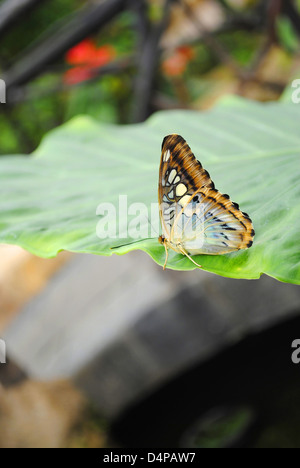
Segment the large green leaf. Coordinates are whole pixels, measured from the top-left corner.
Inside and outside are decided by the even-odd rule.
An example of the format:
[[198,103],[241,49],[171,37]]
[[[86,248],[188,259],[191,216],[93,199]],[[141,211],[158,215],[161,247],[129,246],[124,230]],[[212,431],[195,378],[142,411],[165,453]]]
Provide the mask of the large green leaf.
[[[122,254],[134,249],[142,249],[162,266],[165,258],[164,249],[155,238],[136,242],[131,238],[100,240],[96,234],[97,217],[96,208],[100,202],[118,203],[119,194],[128,196],[128,203],[142,202],[148,205],[157,200],[158,171],[162,138],[169,133],[179,133],[188,141],[196,155],[211,175],[217,188],[224,193],[228,193],[252,218],[256,233],[254,245],[248,250],[222,256],[199,256],[195,259],[208,271],[234,278],[254,279],[264,273],[283,281],[300,284],[300,106],[284,103],[259,104],[230,97],[211,112],[175,111],[157,113],[144,124],[125,126],[102,125],[86,117],[77,118],[49,134],[32,157],[18,156],[0,157],[0,242],[19,245],[39,256],[48,257],[54,256],[61,250],[107,255],[114,253]],[[168,268],[186,270],[196,268],[188,259],[172,251],[169,257]],[[121,210],[118,220],[121,232],[125,230],[127,223],[125,210]],[[115,250],[110,248],[125,245]]]

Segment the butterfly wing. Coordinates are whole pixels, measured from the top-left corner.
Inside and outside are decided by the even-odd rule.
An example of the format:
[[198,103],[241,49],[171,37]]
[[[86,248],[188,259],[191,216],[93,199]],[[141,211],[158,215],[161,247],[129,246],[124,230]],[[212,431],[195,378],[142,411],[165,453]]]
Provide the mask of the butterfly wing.
[[[255,234],[251,220],[247,214],[242,212],[237,204],[231,201],[228,195],[224,195],[216,190],[203,187],[198,191],[197,196],[193,197],[194,202],[187,205],[183,211],[188,218],[181,233],[181,244],[183,248],[189,255],[204,254],[217,255],[224,254],[251,247],[253,243],[253,238]],[[175,220],[176,225],[183,225],[181,220]]]
[[229,195],[224,195],[217,191],[208,173],[196,159],[191,150],[183,138],[178,135],[170,135],[163,140],[162,153],[159,177],[159,195],[160,213],[163,235],[167,242],[173,249],[190,255],[203,254],[217,255],[229,253],[234,251],[251,247],[255,235],[252,223],[248,215],[240,210],[238,205],[230,200]]
[[181,136],[174,134],[164,138],[162,146],[162,151],[159,175],[159,191],[158,195],[160,210],[160,216],[164,238],[170,239],[172,226],[182,208],[197,189],[201,187],[207,187],[214,188],[214,184],[211,179],[209,174],[196,159],[189,146]]

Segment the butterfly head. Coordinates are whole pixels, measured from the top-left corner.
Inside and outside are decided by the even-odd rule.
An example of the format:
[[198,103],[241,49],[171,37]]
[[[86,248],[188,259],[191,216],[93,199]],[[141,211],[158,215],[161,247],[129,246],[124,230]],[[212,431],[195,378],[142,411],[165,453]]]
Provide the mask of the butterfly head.
[[158,240],[161,245],[164,245],[165,243],[165,237],[161,235],[162,236],[159,236]]

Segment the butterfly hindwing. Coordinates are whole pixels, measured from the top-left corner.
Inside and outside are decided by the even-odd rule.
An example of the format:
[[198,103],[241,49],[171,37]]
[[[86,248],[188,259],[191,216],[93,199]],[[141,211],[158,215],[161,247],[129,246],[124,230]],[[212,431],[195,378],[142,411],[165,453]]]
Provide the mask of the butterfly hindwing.
[[196,159],[188,145],[183,138],[178,135],[170,135],[163,140],[161,162],[159,176],[159,193],[160,215],[163,233],[166,245],[176,251],[190,255],[203,254],[213,255],[230,253],[237,250],[249,248],[253,242],[254,232],[251,220],[247,214],[242,212],[237,204],[232,202],[228,195],[223,195],[215,189],[214,185],[208,173]]
[[[253,240],[254,232],[252,223],[247,214],[240,211],[238,205],[232,203],[227,195],[223,195],[216,190],[203,187],[198,193],[198,203],[199,207],[196,211],[197,216],[190,214],[194,211],[187,212],[190,216],[190,220],[181,234],[181,242],[184,249],[191,255],[200,254],[210,254],[212,255],[229,253],[234,251],[251,247]],[[183,210],[186,212],[191,203]]]

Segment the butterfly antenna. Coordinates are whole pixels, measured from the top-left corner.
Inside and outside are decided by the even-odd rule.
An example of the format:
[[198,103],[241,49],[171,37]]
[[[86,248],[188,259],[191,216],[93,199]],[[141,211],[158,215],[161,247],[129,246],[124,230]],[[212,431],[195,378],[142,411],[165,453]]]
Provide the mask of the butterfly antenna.
[[159,238],[159,234],[154,227],[150,220],[148,216],[145,216],[145,218],[146,218],[148,222],[151,226],[153,230],[157,235]]
[[146,240],[152,240],[156,238],[142,238],[144,239],[137,240],[133,242],[120,245],[116,246],[110,248],[110,250],[118,249],[119,248],[124,247],[135,244],[141,242],[145,241]]

